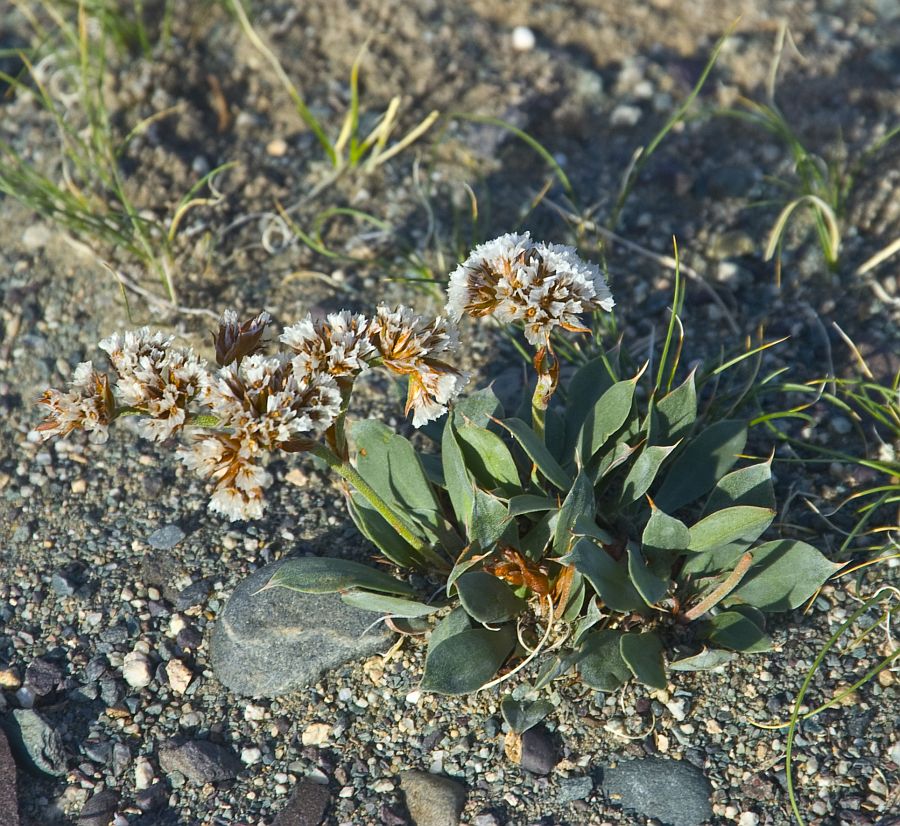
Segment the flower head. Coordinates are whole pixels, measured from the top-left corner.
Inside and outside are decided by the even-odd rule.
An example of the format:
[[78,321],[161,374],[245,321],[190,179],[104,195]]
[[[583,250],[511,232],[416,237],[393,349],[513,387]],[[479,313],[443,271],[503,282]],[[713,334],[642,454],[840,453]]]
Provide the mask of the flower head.
[[147,416],[138,423],[139,433],[152,440],[163,441],[173,436],[185,426],[188,406],[202,395],[211,379],[203,363],[192,351],[170,346],[172,338],[164,338],[161,333],[151,334],[146,326],[140,330],[111,336],[100,343],[100,348],[106,351],[117,375],[116,390],[124,406],[136,408]]
[[615,303],[598,267],[580,259],[573,247],[533,242],[526,233],[505,235],[477,247],[463,263],[451,274],[447,307],[449,315],[456,321],[466,314],[476,317],[493,315],[503,322],[521,322],[527,339],[534,346],[545,347],[554,328],[558,326],[573,332],[587,332],[578,316],[597,309],[611,310]]
[[353,378],[368,368],[368,362],[377,354],[367,335],[369,322],[363,315],[343,311],[328,315],[325,321],[314,321],[309,313],[305,319],[286,328],[280,338],[296,355],[292,361],[295,375],[325,373],[336,378]]
[[398,307],[393,310],[380,305],[370,327],[370,338],[384,367],[396,373],[409,376],[409,387],[405,413],[413,411],[415,427],[442,416],[450,400],[458,394],[467,381],[466,377],[440,357],[452,354],[459,343],[455,328],[439,317],[426,324],[407,307]]
[[85,429],[93,443],[105,443],[108,438],[108,425],[115,416],[116,404],[110,389],[107,375],[95,372],[91,361],[79,364],[69,385],[70,389],[66,394],[54,389],[46,390],[38,403],[46,406],[49,411],[47,418],[36,429],[44,440],[57,436],[65,436],[75,429]]
[[256,353],[261,347],[260,340],[272,318],[268,312],[262,311],[256,316],[242,323],[238,322],[237,315],[234,310],[226,310],[221,318],[218,331],[213,336],[217,365],[226,366],[234,362],[240,362],[244,357]]

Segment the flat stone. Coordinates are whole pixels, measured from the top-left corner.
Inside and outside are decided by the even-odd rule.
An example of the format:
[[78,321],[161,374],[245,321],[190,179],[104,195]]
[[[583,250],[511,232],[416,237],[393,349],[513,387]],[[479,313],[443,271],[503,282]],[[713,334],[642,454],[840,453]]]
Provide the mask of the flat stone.
[[117,793],[109,789],[104,789],[91,797],[83,807],[77,822],[77,826],[110,826],[116,814],[119,804],[119,797]]
[[2,728],[0,728],[0,810],[3,814],[3,821],[6,826],[18,826],[19,822],[18,811],[17,783],[16,766],[12,756],[8,742]]
[[307,779],[302,779],[295,786],[287,803],[274,819],[272,826],[320,826],[330,799],[330,794],[327,786]]
[[577,800],[582,800],[588,797],[591,793],[593,789],[593,781],[591,777],[587,776],[580,776],[561,779],[559,785],[560,787],[557,796],[557,802],[561,804],[568,803]]
[[168,550],[174,547],[184,539],[186,534],[179,526],[173,524],[169,524],[153,532],[147,539],[147,543],[153,548],[157,550]]
[[625,809],[633,810],[647,817],[657,818],[668,826],[697,826],[712,817],[713,813],[709,798],[711,790],[708,780],[697,767],[684,761],[669,760],[653,757],[623,762],[604,771],[601,786],[606,794]]
[[411,770],[400,773],[400,783],[405,796],[407,806],[414,826],[458,826],[466,798],[466,788],[461,784],[449,778],[420,771]]
[[35,711],[28,709],[16,709],[3,721],[12,751],[26,768],[53,776],[64,776],[67,772],[67,762],[60,735]]
[[316,682],[325,671],[351,660],[386,651],[392,641],[392,634],[381,626],[370,628],[377,614],[347,606],[337,594],[306,594],[279,587],[257,593],[269,580],[282,563],[278,562],[259,569],[238,585],[213,628],[210,641],[210,660],[214,673],[223,684],[236,693],[253,697],[276,697]]
[[63,669],[56,663],[48,659],[37,658],[28,665],[25,672],[25,684],[29,686],[36,696],[45,696],[56,690],[63,679]]
[[521,733],[521,749],[520,764],[522,768],[534,774],[541,775],[546,775],[550,773],[558,761],[559,757],[553,736],[544,726],[536,726]]
[[159,765],[167,775],[179,773],[192,782],[198,784],[204,784],[234,778],[244,767],[238,757],[229,748],[204,740],[196,740],[177,745],[171,744],[159,748]]

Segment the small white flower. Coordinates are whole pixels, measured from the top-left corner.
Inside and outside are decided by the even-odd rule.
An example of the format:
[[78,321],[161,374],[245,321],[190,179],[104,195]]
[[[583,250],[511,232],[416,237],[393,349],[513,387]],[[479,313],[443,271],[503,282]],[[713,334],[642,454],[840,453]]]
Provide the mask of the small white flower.
[[222,487],[216,489],[211,498],[208,506],[209,510],[226,517],[231,521],[261,519],[264,512],[264,503],[261,490],[245,490],[232,487]]
[[70,384],[70,392],[64,393],[54,389],[47,390],[37,402],[49,408],[47,418],[36,429],[44,440],[59,436],[65,436],[73,430],[82,429],[88,432],[89,438],[93,443],[102,444],[108,440],[108,426],[115,414],[115,402],[109,387],[108,377],[95,371],[91,361],[78,364]]
[[580,320],[580,315],[599,309],[611,311],[614,301],[599,268],[580,259],[574,248],[562,245],[534,243],[526,232],[522,235],[510,234],[478,246],[450,276],[447,308],[449,315],[457,321],[466,314],[476,317],[493,315],[503,323],[522,322],[527,340],[535,346],[547,347],[553,329],[558,326],[573,332],[589,332]]
[[352,314],[348,310],[328,315],[325,321],[314,322],[311,315],[285,329],[279,339],[296,353],[293,363],[295,375],[299,376],[316,373],[327,373],[337,378],[354,377],[367,369],[369,360],[377,354],[367,337],[368,320],[362,314]]

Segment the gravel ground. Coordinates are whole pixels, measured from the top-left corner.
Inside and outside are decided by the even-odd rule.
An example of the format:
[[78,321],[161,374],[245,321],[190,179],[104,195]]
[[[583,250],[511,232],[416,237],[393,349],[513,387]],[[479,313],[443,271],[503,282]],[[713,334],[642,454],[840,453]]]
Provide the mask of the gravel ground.
[[[149,322],[207,350],[209,318],[164,312],[132,295],[130,321],[117,287],[92,257],[78,254],[57,229],[7,197],[0,202],[0,714],[34,708],[47,723],[45,776],[18,772],[22,824],[110,823],[105,807],[131,824],[269,824],[293,800],[280,824],[314,822],[317,806],[327,824],[406,824],[414,807],[415,769],[454,779],[464,786],[463,822],[474,824],[643,824],[646,815],[625,813],[608,782],[617,763],[656,756],[695,766],[710,781],[713,823],[788,824],[784,733],[753,726],[785,719],[807,670],[829,636],[858,604],[849,587],[826,587],[807,617],[782,616],[771,630],[776,648],[705,674],[673,674],[666,693],[631,685],[609,698],[564,680],[551,695],[556,710],[526,749],[527,772],[506,757],[498,689],[469,698],[439,698],[418,691],[426,647],[413,638],[389,653],[339,667],[310,687],[277,699],[247,700],[225,690],[209,668],[209,629],[240,581],[263,565],[298,551],[363,558],[368,550],[344,513],[337,488],[309,463],[277,460],[267,519],[230,526],[207,512],[205,488],[173,461],[170,450],[139,440],[124,423],[101,448],[78,436],[43,446],[30,435],[40,415],[31,404],[46,386],[61,386],[79,361],[100,356],[95,343],[113,330]],[[538,137],[564,163],[582,202],[607,212],[634,147],[647,143],[695,81],[713,42],[742,11],[743,17],[700,101],[703,109],[732,104],[739,94],[761,99],[778,21],[788,19],[803,60],[788,49],[778,90],[785,112],[812,145],[832,145],[838,128],[851,151],[890,128],[900,115],[896,3],[512,3],[394,3],[315,0],[301,5],[261,3],[259,24],[318,113],[338,123],[351,63],[367,33],[376,33],[364,70],[364,101],[377,109],[402,90],[408,129],[432,108],[500,116]],[[497,128],[461,121],[370,178],[345,177],[296,213],[305,227],[327,206],[350,206],[376,214],[396,227],[396,238],[338,221],[326,225],[327,244],[366,260],[337,265],[298,244],[271,255],[261,248],[255,219],[226,232],[235,220],[302,199],[326,174],[273,77],[216,7],[203,20],[176,20],[176,38],[196,57],[187,64],[172,53],[129,65],[110,84],[114,114],[126,125],[180,103],[181,114],[132,143],[123,162],[135,200],[147,209],[170,209],[203,170],[236,158],[241,164],[221,180],[223,203],[192,215],[182,244],[177,278],[180,304],[211,309],[266,307],[283,323],[310,309],[368,305],[370,296],[431,306],[429,294],[381,276],[412,271],[411,259],[393,251],[412,248],[440,274],[467,238],[454,235],[454,212],[467,208],[461,181],[471,181],[479,198],[482,236],[510,229],[547,176],[528,148]],[[768,336],[793,335],[763,368],[792,365],[797,380],[850,364],[829,324],[838,320],[886,382],[898,370],[898,269],[889,263],[875,271],[877,293],[851,270],[899,234],[897,147],[863,170],[847,211],[843,270],[830,275],[810,238],[792,236],[780,293],[761,253],[777,210],[768,176],[788,174],[791,159],[773,139],[729,119],[692,119],[667,138],[622,216],[619,232],[648,251],[666,254],[675,233],[687,262],[714,290],[742,333],[766,321]],[[899,677],[888,671],[800,728],[795,765],[798,801],[808,823],[890,826],[900,805]],[[637,349],[664,322],[672,271],[618,245],[607,249],[621,330]],[[857,679],[889,652],[884,634],[870,634],[860,645],[831,652],[810,685],[811,702],[820,703]],[[733,337],[720,306],[694,285],[684,314],[692,359],[716,354],[721,339]],[[56,147],[45,116],[26,101],[0,101],[2,136],[41,160]],[[776,465],[781,498],[798,489],[831,502],[868,479],[836,467],[823,472]],[[519,377],[515,353],[478,327],[468,357],[481,374],[514,385]],[[402,428],[392,385],[376,378],[363,392],[363,410]],[[529,215],[525,225],[549,239],[568,236],[556,212],[544,205]],[[221,131],[211,101],[209,74],[219,77],[234,123]],[[825,525],[796,500],[782,520],[822,532]],[[25,28],[20,18],[0,6],[0,48]],[[843,425],[831,418],[814,430],[814,440],[843,439]],[[528,25],[536,36],[531,49],[512,47],[515,25]],[[181,741],[215,743],[203,753],[172,749]],[[97,249],[127,273],[136,269],[112,250]],[[841,539],[827,531],[818,544],[833,551]],[[583,249],[596,253],[596,237],[587,231]],[[861,584],[870,593],[878,579],[871,571]],[[459,800],[447,789],[445,813]]]

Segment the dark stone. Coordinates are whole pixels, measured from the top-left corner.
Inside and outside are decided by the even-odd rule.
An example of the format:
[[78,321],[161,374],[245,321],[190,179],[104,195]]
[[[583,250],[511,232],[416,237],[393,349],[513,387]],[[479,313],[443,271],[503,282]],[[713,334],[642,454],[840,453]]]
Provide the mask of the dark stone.
[[163,527],[153,532],[147,539],[147,543],[153,548],[157,550],[169,550],[173,548],[185,538],[185,533],[178,525],[171,524]]
[[174,602],[175,608],[180,611],[201,604],[207,597],[212,588],[213,582],[212,578],[207,577],[192,583],[181,590],[178,594]]
[[33,771],[59,777],[67,774],[67,762],[60,735],[36,711],[24,709],[13,710],[11,715],[5,718],[4,723],[11,748],[14,754],[26,768]]
[[345,605],[337,594],[308,594],[277,587],[258,593],[280,566],[280,562],[262,567],[238,585],[213,629],[210,641],[210,663],[219,680],[236,693],[256,697],[276,697],[315,682],[324,671],[351,660],[387,650],[392,640],[392,634],[382,627],[370,628],[374,614]]
[[161,589],[163,596],[170,602],[174,602],[178,595],[178,591],[171,585],[183,572],[180,564],[168,554],[163,552],[150,552],[143,557],[140,564],[140,579],[146,585],[156,586]]
[[183,650],[196,650],[202,644],[202,635],[197,629],[192,626],[187,626],[178,632],[176,639],[177,645]]
[[159,749],[159,766],[168,774],[179,773],[192,782],[202,784],[235,778],[243,769],[243,765],[237,756],[230,749],[206,740],[187,741],[180,745],[170,744]]
[[2,729],[0,729],[0,813],[2,813],[4,826],[18,826],[19,822],[18,811],[17,783],[16,768],[6,737]]
[[52,590],[59,596],[72,596],[75,592],[77,584],[60,572],[54,572],[51,577],[50,585]]
[[328,787],[305,779],[296,784],[287,803],[275,817],[272,826],[320,826],[330,799]]
[[108,706],[115,706],[125,695],[125,688],[122,682],[112,677],[106,677],[100,680],[100,692],[103,702]]
[[104,789],[91,797],[85,804],[80,814],[77,822],[78,826],[109,826],[115,816],[119,803],[119,797],[117,793],[109,789]]
[[122,775],[131,763],[131,753],[129,747],[123,743],[115,743],[112,748],[111,769],[114,776],[118,777]]
[[64,677],[63,670],[57,663],[43,658],[37,658],[30,663],[26,669],[24,683],[28,685],[36,696],[46,696],[57,690]]
[[107,658],[101,654],[90,659],[86,664],[84,670],[84,677],[87,682],[96,682],[107,672],[109,665]]
[[521,757],[520,764],[523,769],[538,775],[546,775],[550,773],[558,761],[557,747],[553,737],[544,726],[536,726],[525,731],[521,736]]
[[587,776],[580,776],[561,779],[559,783],[559,791],[557,795],[557,802],[561,804],[568,803],[577,800],[582,800],[588,797],[591,793],[593,789],[593,781],[591,777]]
[[167,805],[169,795],[164,782],[155,782],[148,788],[138,791],[135,796],[135,804],[142,812],[147,813],[163,808]]
[[82,750],[85,756],[95,763],[105,766],[111,759],[113,747],[111,741],[86,741],[82,746]]
[[709,798],[711,790],[708,780],[700,770],[687,762],[657,758],[646,758],[624,762],[604,771],[601,785],[605,793],[624,808],[633,810],[647,817],[657,818],[667,826],[697,826],[712,817],[713,813]]
[[460,783],[449,778],[415,770],[400,773],[400,781],[410,815],[414,826],[458,826],[466,798],[466,788]]

